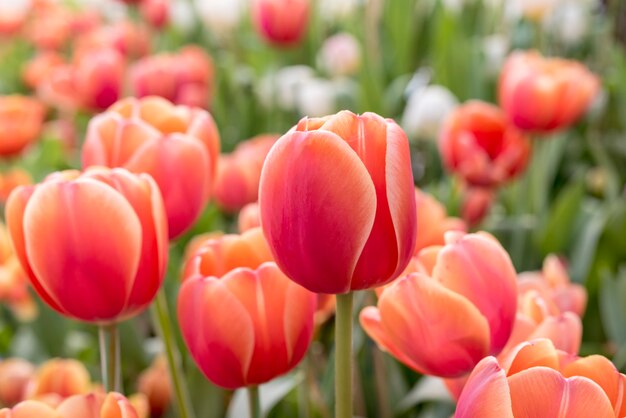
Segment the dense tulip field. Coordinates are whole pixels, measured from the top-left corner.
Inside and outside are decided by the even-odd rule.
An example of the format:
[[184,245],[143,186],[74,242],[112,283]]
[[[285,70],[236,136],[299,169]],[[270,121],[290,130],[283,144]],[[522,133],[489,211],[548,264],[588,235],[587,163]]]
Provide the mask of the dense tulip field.
[[626,275],[626,3],[621,0],[0,0],[0,418],[626,418]]

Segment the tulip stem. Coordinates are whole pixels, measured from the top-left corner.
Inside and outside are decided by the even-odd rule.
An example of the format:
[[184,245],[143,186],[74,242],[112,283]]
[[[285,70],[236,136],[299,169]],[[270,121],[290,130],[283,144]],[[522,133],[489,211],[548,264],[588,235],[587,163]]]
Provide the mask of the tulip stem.
[[352,322],[353,292],[343,294],[338,294],[336,303],[335,348],[335,418],[352,418],[352,375],[353,371],[352,358]]
[[167,300],[163,288],[157,294],[152,312],[153,316],[153,321],[158,333],[162,340],[165,348],[168,367],[178,412],[178,418],[193,418],[193,411],[191,407],[190,397],[185,384],[179,352],[175,338],[167,304]]
[[261,408],[259,390],[258,386],[255,385],[247,387],[249,401],[250,413],[250,418],[261,418]]
[[99,344],[101,364],[101,374],[104,387],[107,392],[114,391],[121,392],[121,374],[120,347],[118,329],[116,324],[99,325]]

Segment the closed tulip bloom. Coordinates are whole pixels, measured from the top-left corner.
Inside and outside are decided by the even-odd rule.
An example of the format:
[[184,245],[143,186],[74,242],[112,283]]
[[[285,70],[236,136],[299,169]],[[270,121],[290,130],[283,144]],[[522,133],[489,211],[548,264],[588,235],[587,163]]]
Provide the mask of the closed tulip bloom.
[[272,44],[279,46],[290,46],[298,43],[303,36],[307,28],[308,24],[310,9],[310,5],[308,0],[254,0],[252,4],[252,15],[256,30],[265,40]]
[[25,96],[15,95],[8,96],[0,96],[0,156],[5,157],[15,156],[21,152],[28,146],[37,140],[40,134],[45,114],[45,108],[39,101]]
[[172,399],[172,389],[166,361],[164,356],[157,356],[150,367],[142,373],[139,377],[137,386],[140,393],[145,394],[149,406],[150,416],[155,417],[160,417],[165,413]]
[[59,395],[60,398],[66,398],[74,395],[83,394],[89,392],[91,388],[91,381],[90,376],[86,368],[81,362],[71,359],[53,359],[47,361],[38,368],[36,375],[30,383],[26,391],[26,398],[38,398],[43,395],[54,394]]
[[288,277],[310,290],[319,293],[341,293],[380,286],[396,278],[405,268],[413,253],[416,236],[416,212],[414,188],[407,137],[396,123],[372,113],[356,115],[348,111],[343,111],[335,115],[319,119],[304,119],[293,129],[278,140],[267,157],[261,177],[259,200],[263,230],[277,263]]
[[138,418],[137,413],[129,401],[122,394],[111,392],[105,395],[101,393],[94,393],[83,395],[75,395],[63,401],[56,409],[61,418]]
[[155,28],[160,29],[167,25],[169,20],[169,0],[145,0],[140,3],[139,9],[143,19]]
[[556,350],[549,340],[536,340],[519,345],[508,359],[499,361],[492,357],[487,357],[478,364],[470,376],[457,405],[455,418],[544,418],[557,417],[580,418],[595,417],[604,418],[623,417],[626,412],[626,404],[623,400],[626,377],[618,372],[614,365],[607,359],[601,356],[591,356],[583,358],[574,358]]
[[31,88],[35,89],[47,78],[52,74],[52,70],[65,64],[65,60],[62,55],[55,51],[40,51],[31,59],[27,62],[22,73],[22,77],[25,83]]
[[35,374],[35,369],[33,365],[25,360],[17,358],[9,358],[0,362],[0,404],[10,407],[25,399],[26,389],[28,383]]
[[231,234],[208,239],[196,247],[186,263],[184,269],[183,280],[198,276],[204,277],[209,276],[221,277],[235,268],[244,267],[255,269],[265,262],[273,261],[271,252],[260,228],[256,227],[239,235]]
[[102,165],[110,167],[123,167],[135,173],[148,173],[153,177],[160,189],[166,209],[170,238],[175,238],[190,228],[201,213],[210,196],[214,169],[212,165],[215,159],[211,154],[219,151],[219,140],[212,117],[205,111],[183,107],[175,107],[163,99],[148,98],[140,101],[133,99],[120,101],[108,111],[92,119],[89,124],[86,138],[82,153],[83,167]]
[[317,299],[315,295],[288,279],[274,263],[264,263],[258,269],[238,268],[221,277],[195,277],[183,282],[178,298],[178,318],[184,340],[196,363],[210,381],[225,388],[231,389],[264,383],[293,369],[304,356],[312,337]]
[[531,149],[531,141],[514,127],[508,123],[505,113],[495,106],[481,101],[469,101],[452,112],[446,122],[439,137],[439,147],[444,164],[448,170],[458,175],[471,185],[477,186],[492,187],[498,186],[516,177],[524,171],[529,160]]
[[240,233],[242,233],[250,229],[260,226],[260,210],[259,206],[257,202],[253,202],[246,205],[240,210],[238,217],[238,229]]
[[447,244],[437,249],[431,277],[421,273],[413,273],[392,284],[383,290],[376,307],[368,307],[361,312],[360,318],[363,328],[380,346],[406,365],[422,373],[443,377],[458,377],[470,371],[486,355],[499,353],[504,347],[511,334],[516,315],[516,279],[515,272],[507,253],[494,238],[481,234],[447,233],[446,238]]
[[122,320],[140,312],[150,304],[162,282],[167,261],[167,226],[163,202],[156,183],[147,174],[135,175],[123,169],[94,168],[82,174],[74,171],[59,172],[50,176],[41,184],[31,187],[20,187],[12,193],[6,206],[7,225],[18,257],[33,286],[41,298],[51,307],[63,315],[85,321],[103,324]]
[[499,101],[512,123],[522,130],[537,132],[550,132],[566,128],[576,122],[587,109],[599,91],[600,85],[598,78],[579,62],[556,58],[545,58],[535,51],[528,52],[513,52],[505,63],[499,81]]
[[79,96],[82,106],[91,110],[101,111],[106,109],[117,101],[121,97],[125,71],[125,61],[123,56],[115,49],[110,48],[106,49],[96,50],[82,55],[76,64],[74,69],[75,85],[76,91]]

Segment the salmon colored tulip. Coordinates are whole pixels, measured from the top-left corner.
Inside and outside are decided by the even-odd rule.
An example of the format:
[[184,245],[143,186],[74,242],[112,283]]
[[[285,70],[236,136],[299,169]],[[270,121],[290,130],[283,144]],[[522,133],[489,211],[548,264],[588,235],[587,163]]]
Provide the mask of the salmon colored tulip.
[[150,24],[154,28],[160,29],[167,25],[169,18],[169,0],[143,0],[139,7],[140,12],[144,20]]
[[[504,347],[511,333],[515,319],[516,307],[516,280],[515,271],[506,252],[495,239],[485,234],[466,234],[448,232],[446,236],[447,245],[437,249],[431,278],[423,273],[413,273],[393,283],[382,291],[377,307],[367,307],[361,312],[360,319],[363,328],[381,347],[406,365],[422,373],[445,377],[458,377],[470,371],[485,356],[499,353]],[[422,251],[420,255],[429,253]]]
[[128,400],[122,395],[118,393],[112,392],[106,395],[99,393],[95,393],[83,395],[75,395],[63,401],[56,409],[61,418],[138,418],[138,415]]
[[72,14],[70,10],[59,5],[52,5],[43,9],[34,11],[26,28],[26,37],[38,50],[60,50],[68,42],[72,35]]
[[261,173],[264,161],[272,146],[277,141],[278,135],[260,135],[243,142],[230,154],[221,154],[215,183],[215,195],[217,203],[227,211],[237,211],[247,204],[257,201]]
[[255,27],[260,36],[270,43],[279,46],[290,46],[298,43],[305,33],[308,24],[310,9],[309,0],[254,0],[252,4],[252,14]]
[[117,50],[111,48],[97,50],[81,55],[76,64],[74,70],[74,80],[76,92],[80,99],[82,106],[90,110],[101,111],[106,109],[113,104],[121,97],[125,71],[125,59]]
[[535,51],[518,51],[512,53],[504,64],[499,83],[499,102],[511,121],[521,130],[539,132],[550,132],[566,128],[575,123],[587,109],[599,90],[600,84],[598,78],[579,62],[557,58],[545,58]]
[[148,173],[153,177],[160,189],[166,209],[170,238],[175,238],[190,228],[202,212],[210,196],[216,155],[219,149],[219,139],[212,117],[206,112],[198,108],[176,107],[163,99],[151,97],[142,100],[126,99],[119,102],[108,111],[95,117],[90,121],[82,153],[83,167],[102,165],[110,167],[123,167],[135,173]]
[[131,59],[147,55],[150,50],[150,34],[146,27],[128,20],[124,20],[111,25],[103,25],[95,29],[75,40],[74,49],[74,57],[78,58],[85,53],[102,49],[114,48],[125,57]]
[[20,153],[28,146],[38,139],[46,112],[44,107],[39,101],[25,96],[15,95],[8,96],[0,96],[0,156],[7,157],[14,156]]
[[448,217],[444,205],[431,195],[415,187],[417,227],[417,237],[415,247],[414,254],[418,254],[424,248],[435,245],[443,245],[445,242],[444,236],[446,232],[454,230],[464,232],[467,228],[464,222],[458,218]]
[[259,197],[263,230],[277,263],[288,277],[310,290],[319,293],[341,293],[380,286],[393,280],[404,270],[414,251],[416,236],[416,217],[415,196],[407,136],[396,123],[372,113],[356,115],[348,111],[343,111],[335,115],[319,119],[304,119],[293,129],[278,140],[267,157],[261,177]]
[[25,360],[17,358],[9,358],[0,362],[0,404],[10,407],[24,400],[27,384],[33,377],[35,373],[35,369],[33,365]]
[[495,194],[493,190],[489,188],[473,187],[469,187],[462,193],[464,194],[462,203],[461,212],[462,219],[471,227],[473,227],[481,223],[488,214],[495,199]]
[[151,417],[160,417],[165,413],[171,402],[172,398],[172,389],[168,370],[166,360],[163,356],[157,356],[150,367],[139,375],[137,387],[139,392],[145,394],[149,405],[149,409]]
[[47,180],[36,186],[18,188],[12,193],[6,206],[7,225],[18,257],[33,286],[41,298],[51,307],[63,315],[89,322],[110,323],[130,317],[140,312],[150,304],[162,282],[167,261],[167,223],[162,199],[156,183],[147,174],[135,175],[123,169],[93,168],[81,174],[75,171],[60,172],[49,176]]
[[186,263],[184,269],[183,280],[198,276],[204,277],[209,276],[220,277],[239,267],[245,267],[255,269],[265,262],[273,261],[271,252],[260,228],[254,228],[240,235],[230,234],[215,238],[210,238],[196,248]]
[[137,97],[160,96],[177,104],[207,108],[210,104],[214,87],[214,66],[211,57],[200,47],[190,45],[183,48],[177,53],[164,53],[146,57],[138,61],[130,69],[130,80],[133,92]]
[[0,409],[0,418],[64,418],[51,407],[41,402],[30,400],[19,403],[9,410],[8,408]]
[[195,277],[183,282],[178,298],[178,316],[183,338],[196,363],[208,379],[220,386],[231,389],[264,383],[293,369],[303,357],[311,341],[314,325],[313,321],[316,305],[316,295],[289,280],[274,263],[264,263],[258,269],[238,268],[220,278],[210,277]]
[[18,167],[17,167],[5,172],[0,174],[0,202],[6,202],[11,192],[16,188],[20,186],[26,186],[32,184],[33,181],[31,175],[26,171]]
[[53,359],[47,361],[39,367],[35,376],[28,386],[26,392],[26,398],[37,398],[43,395],[52,394],[57,394],[62,398],[66,398],[75,395],[87,393],[91,390],[91,381],[89,373],[86,368],[81,362],[71,359]]
[[455,418],[544,418],[559,417],[578,418],[597,417],[606,418],[623,417],[626,412],[626,405],[624,401],[624,392],[626,385],[626,376],[620,374],[610,361],[600,356],[593,356],[577,359],[556,350],[549,340],[536,340],[519,345],[508,359],[499,361],[492,357],[487,357],[478,364],[470,376],[457,405]]
[[242,233],[250,229],[260,226],[260,210],[259,206],[257,202],[253,202],[246,205],[240,210],[238,217],[238,229],[240,233]]
[[469,101],[452,112],[446,121],[439,137],[439,147],[444,164],[448,170],[458,175],[468,183],[475,186],[490,187],[498,186],[520,175],[525,169],[529,160],[531,149],[530,139],[508,123],[505,113],[495,106],[481,101]]
[[65,60],[62,55],[55,51],[39,51],[31,60],[27,62],[22,73],[22,78],[28,87],[35,89],[46,79],[51,76],[53,70],[58,67],[65,64]]

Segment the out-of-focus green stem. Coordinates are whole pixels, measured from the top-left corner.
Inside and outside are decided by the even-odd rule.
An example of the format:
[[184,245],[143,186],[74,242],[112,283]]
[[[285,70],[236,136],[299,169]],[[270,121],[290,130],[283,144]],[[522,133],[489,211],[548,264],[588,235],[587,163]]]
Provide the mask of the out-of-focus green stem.
[[101,363],[101,375],[104,387],[107,392],[114,391],[121,392],[121,375],[120,348],[118,328],[116,324],[99,325],[99,344]]
[[171,381],[173,387],[178,415],[179,418],[193,418],[194,414],[192,409],[189,395],[184,380],[180,357],[171,322],[164,289],[161,289],[156,296],[152,311],[153,321],[159,335],[163,342]]
[[336,310],[335,340],[335,418],[352,418],[352,321],[353,292],[337,295]]
[[258,386],[248,386],[247,388],[249,400],[250,414],[250,418],[261,418],[261,406],[260,401],[259,390]]

